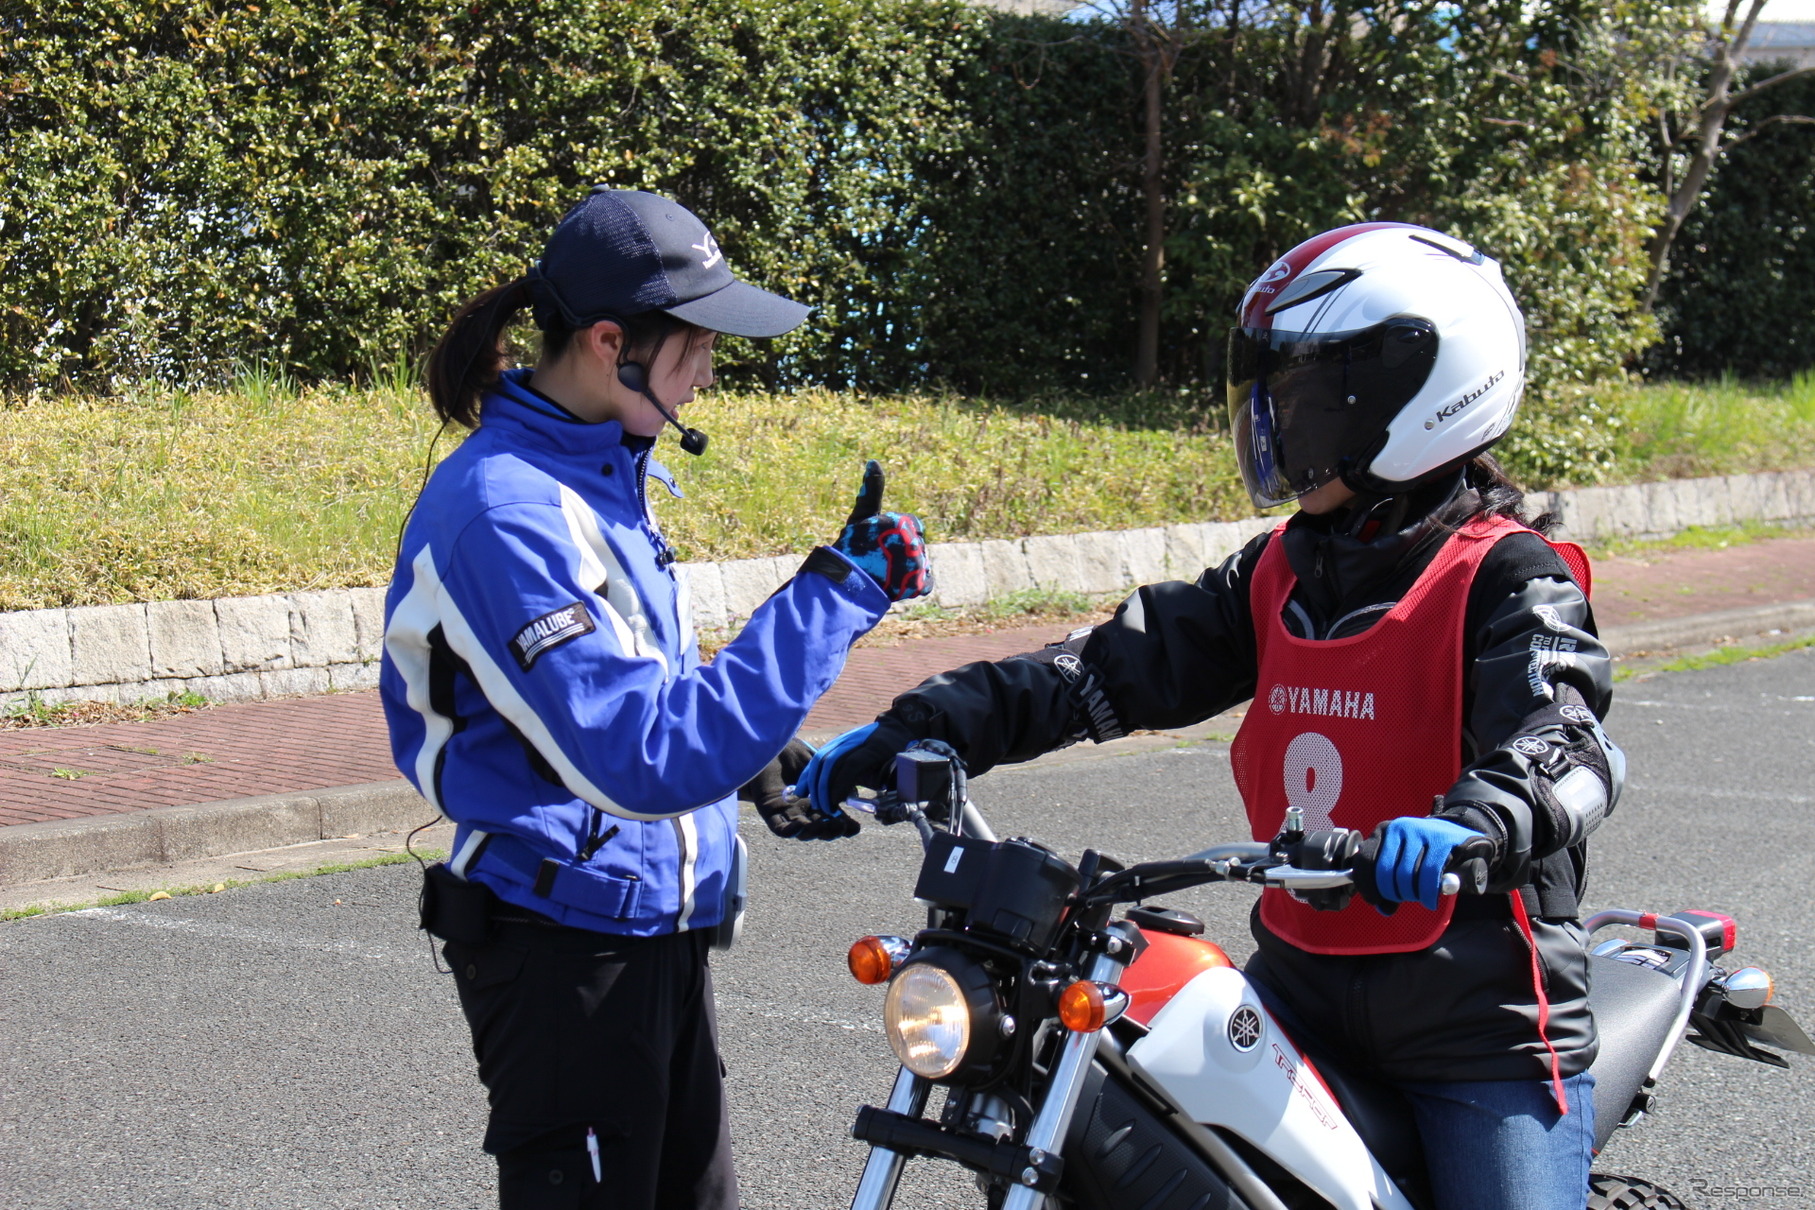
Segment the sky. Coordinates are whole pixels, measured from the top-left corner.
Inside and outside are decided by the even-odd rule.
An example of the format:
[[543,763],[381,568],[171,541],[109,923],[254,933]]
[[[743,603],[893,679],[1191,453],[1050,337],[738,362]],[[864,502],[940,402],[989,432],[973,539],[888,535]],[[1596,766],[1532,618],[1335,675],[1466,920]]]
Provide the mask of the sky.
[[[1815,22],[1815,0],[1769,0],[1759,20],[1779,22]],[[1717,19],[1725,12],[1725,0],[1711,0],[1706,9]],[[1743,16],[1744,8],[1743,3],[1740,11]]]

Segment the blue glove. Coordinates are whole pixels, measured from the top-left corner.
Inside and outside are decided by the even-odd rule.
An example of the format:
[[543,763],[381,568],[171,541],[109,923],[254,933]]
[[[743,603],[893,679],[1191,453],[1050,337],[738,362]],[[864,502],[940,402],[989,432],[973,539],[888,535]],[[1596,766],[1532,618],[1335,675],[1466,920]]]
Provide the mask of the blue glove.
[[869,782],[889,760],[889,753],[879,754],[864,745],[877,731],[878,724],[873,722],[845,732],[835,738],[815,753],[801,772],[793,793],[823,815],[847,820],[855,831],[857,824],[842,809],[842,804],[861,782]]
[[1379,844],[1373,874],[1375,887],[1380,897],[1390,903],[1415,901],[1432,910],[1438,907],[1440,882],[1457,849],[1473,841],[1487,841],[1481,833],[1450,820],[1426,816],[1396,818],[1385,822],[1374,832]]
[[920,522],[914,515],[880,511],[885,478],[879,463],[872,459],[866,463],[863,481],[851,514],[833,547],[875,580],[893,602],[926,595],[932,589],[925,541]]

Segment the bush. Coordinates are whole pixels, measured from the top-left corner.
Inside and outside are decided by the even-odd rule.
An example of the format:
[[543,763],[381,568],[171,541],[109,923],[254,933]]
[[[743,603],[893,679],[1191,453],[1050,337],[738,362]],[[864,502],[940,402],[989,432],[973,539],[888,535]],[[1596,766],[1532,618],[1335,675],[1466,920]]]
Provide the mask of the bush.
[[321,4],[43,0],[0,49],[0,165],[12,183],[0,232],[0,382],[19,390],[65,383],[102,387],[146,376],[167,382],[219,381],[243,361],[268,361],[310,380],[368,373],[419,356],[463,298],[523,271],[565,208],[594,183],[668,191],[706,214],[742,273],[819,307],[818,322],[782,342],[762,381],[854,381],[875,352],[918,228],[911,163],[950,137],[948,76],[972,55],[982,20],[953,2],[734,0],[617,0],[605,9],[528,0],[333,0]]
[[[0,50],[0,163],[12,183],[0,232],[0,384],[16,390],[219,381],[253,362],[308,381],[389,374],[420,356],[459,301],[524,269],[564,207],[595,182],[670,192],[708,217],[743,274],[817,306],[815,321],[762,353],[728,340],[729,379],[747,386],[912,389],[940,383],[991,395],[1121,388],[1132,360],[1142,220],[1138,67],[1120,25],[1016,16],[942,0],[617,0],[605,9],[532,0],[332,0],[232,6],[220,0],[40,0]],[[1594,389],[1653,337],[1633,301],[1657,198],[1637,177],[1642,128],[1689,0],[1494,0],[1479,4],[1242,3],[1180,0],[1164,130],[1171,221],[1162,348],[1166,377],[1213,423],[1226,320],[1249,279],[1297,240],[1330,225],[1370,218],[1406,219],[1454,230],[1500,256],[1532,327],[1532,422],[1510,448],[1514,465],[1547,477],[1593,477],[1610,447]]]

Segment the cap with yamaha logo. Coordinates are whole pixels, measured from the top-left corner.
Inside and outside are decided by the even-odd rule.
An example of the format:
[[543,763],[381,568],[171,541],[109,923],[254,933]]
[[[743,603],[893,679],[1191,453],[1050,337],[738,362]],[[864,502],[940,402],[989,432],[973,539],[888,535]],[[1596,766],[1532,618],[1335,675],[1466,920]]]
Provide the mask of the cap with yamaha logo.
[[547,242],[542,258],[528,273],[537,326],[547,330],[559,318],[575,329],[604,319],[661,311],[708,330],[746,337],[774,337],[791,330],[805,320],[811,308],[734,278],[714,237],[699,218],[675,202],[647,192],[598,187],[568,211]]

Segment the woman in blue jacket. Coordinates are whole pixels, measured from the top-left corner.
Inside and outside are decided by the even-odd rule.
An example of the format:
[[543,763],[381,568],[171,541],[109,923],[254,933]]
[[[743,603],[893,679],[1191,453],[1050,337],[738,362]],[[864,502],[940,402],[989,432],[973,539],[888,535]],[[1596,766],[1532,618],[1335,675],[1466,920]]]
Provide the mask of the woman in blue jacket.
[[[740,894],[739,790],[779,835],[808,839],[851,835],[855,822],[784,796],[811,753],[792,736],[841,669],[849,647],[896,601],[928,591],[923,542],[916,518],[880,511],[881,471],[871,462],[850,521],[832,546],[817,548],[708,666],[699,660],[685,581],[649,507],[649,480],[680,494],[651,451],[665,424],[683,430],[682,448],[698,454],[706,440],[676,417],[711,380],[715,335],[774,337],[800,324],[809,309],[733,278],[711,233],[691,212],[657,195],[599,188],[568,212],[526,276],[477,296],[458,312],[428,365],[436,413],[475,431],[431,476],[405,530],[388,599],[381,690],[398,767],[457,827],[452,857],[427,880],[424,924],[444,939],[492,1109],[484,1147],[498,1158],[503,1207],[736,1207],[707,956],[711,940],[731,934]],[[535,368],[502,370],[501,334],[515,313],[529,306],[543,337]]]

